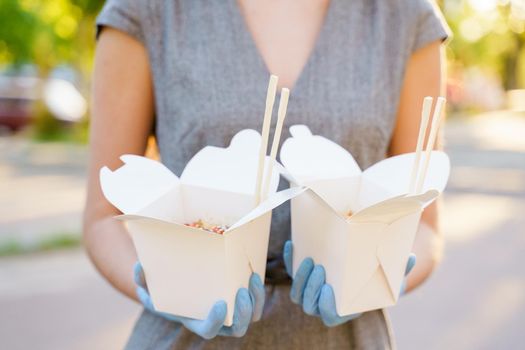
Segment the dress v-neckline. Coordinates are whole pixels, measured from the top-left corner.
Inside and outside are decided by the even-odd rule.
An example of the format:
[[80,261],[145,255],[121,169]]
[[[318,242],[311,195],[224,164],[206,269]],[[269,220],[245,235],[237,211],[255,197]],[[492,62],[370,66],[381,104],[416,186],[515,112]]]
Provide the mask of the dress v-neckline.
[[[258,66],[253,69],[258,69],[268,77],[272,74],[257,45],[240,7],[237,0],[230,0],[230,4],[233,9],[232,21],[234,22],[234,30],[241,32],[240,37],[242,38],[247,54],[253,55],[253,62]],[[297,92],[301,87],[310,71],[312,70],[312,66],[315,62],[317,56],[322,53],[325,40],[329,32],[329,27],[332,22],[335,4],[336,0],[330,0],[322,23],[312,48],[295,81],[291,87],[287,87],[292,91]]]

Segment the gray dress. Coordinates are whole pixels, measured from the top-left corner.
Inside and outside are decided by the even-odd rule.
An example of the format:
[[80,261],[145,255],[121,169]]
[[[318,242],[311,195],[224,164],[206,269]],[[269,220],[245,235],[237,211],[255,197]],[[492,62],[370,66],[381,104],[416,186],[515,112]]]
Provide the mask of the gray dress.
[[[226,146],[234,134],[245,127],[260,130],[269,73],[254,43],[235,0],[214,1],[192,0],[109,0],[98,17],[97,26],[110,26],[128,33],[143,43],[148,50],[155,93],[156,121],[155,132],[163,163],[179,176],[187,162],[196,152],[207,145]],[[393,129],[406,65],[412,53],[431,42],[447,38],[448,30],[438,11],[428,0],[332,0],[315,47],[291,93],[286,124],[307,124],[314,133],[330,138],[350,151],[363,169],[385,157]],[[334,328],[326,328],[318,318],[307,315],[289,300],[289,283],[282,262],[282,247],[289,234],[289,208],[285,204],[274,211],[268,256],[267,293],[263,319],[251,325],[246,336],[239,338],[218,337],[208,342],[183,328],[145,311],[138,320],[126,349],[299,349],[310,348],[337,349],[341,348],[372,349],[394,348],[391,332],[385,313],[381,310],[366,313],[356,320]]]

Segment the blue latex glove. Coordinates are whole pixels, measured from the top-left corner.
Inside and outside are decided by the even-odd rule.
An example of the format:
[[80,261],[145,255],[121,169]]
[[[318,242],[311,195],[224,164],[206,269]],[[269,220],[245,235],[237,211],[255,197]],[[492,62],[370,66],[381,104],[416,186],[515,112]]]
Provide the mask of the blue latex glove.
[[255,273],[251,275],[248,289],[242,287],[237,291],[232,326],[228,327],[223,325],[226,316],[227,306],[225,302],[221,300],[214,304],[205,320],[199,320],[156,311],[153,306],[145,281],[143,268],[138,261],[134,267],[134,279],[137,286],[136,291],[139,299],[146,309],[171,321],[180,323],[189,330],[206,339],[211,339],[218,335],[225,336],[240,337],[244,336],[250,323],[257,321],[261,318],[264,304],[265,294],[264,286],[259,275]]
[[[292,302],[302,306],[305,313],[311,315],[320,317],[325,325],[330,327],[342,324],[360,316],[360,313],[344,316],[342,317],[337,314],[334,293],[332,287],[325,283],[325,271],[323,265],[315,265],[311,258],[306,258],[302,262],[297,271],[291,287],[290,295]],[[293,278],[292,264],[293,250],[293,246],[291,241],[287,241],[284,246],[283,256],[287,273]],[[416,261],[416,256],[412,253],[408,260],[405,275],[406,276],[414,266]],[[402,293],[404,292],[405,284],[404,282],[402,288]]]

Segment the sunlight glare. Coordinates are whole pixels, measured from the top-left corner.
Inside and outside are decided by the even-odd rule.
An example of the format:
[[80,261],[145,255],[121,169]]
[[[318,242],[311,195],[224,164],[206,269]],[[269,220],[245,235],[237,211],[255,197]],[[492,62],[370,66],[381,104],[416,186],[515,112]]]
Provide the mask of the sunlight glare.
[[480,12],[488,12],[492,11],[496,8],[498,4],[498,0],[469,0],[468,2],[469,4],[475,11]]

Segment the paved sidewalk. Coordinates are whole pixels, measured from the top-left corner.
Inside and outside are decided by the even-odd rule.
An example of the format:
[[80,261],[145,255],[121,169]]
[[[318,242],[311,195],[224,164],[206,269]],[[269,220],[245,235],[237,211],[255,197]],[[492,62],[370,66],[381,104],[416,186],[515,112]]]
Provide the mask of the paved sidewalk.
[[2,349],[19,350],[26,349],[59,350],[119,349],[123,347],[140,309],[138,305],[119,294],[103,281],[80,249],[36,254],[0,259],[0,341]]
[[469,122],[457,121],[450,123],[447,129],[447,148],[453,167],[443,206],[442,226],[447,244],[443,262],[427,283],[401,300],[391,313],[400,349],[459,349],[463,350],[502,349],[523,349],[523,335],[522,330],[525,320],[525,217],[525,115],[515,116],[499,113],[493,113]]
[[[498,113],[471,120],[453,120],[447,127],[447,147],[453,163],[453,170],[445,200],[442,228],[447,239],[446,255],[440,268],[423,287],[403,298],[391,312],[400,349],[520,349],[525,318],[525,169],[525,116],[514,116],[508,113]],[[80,249],[28,255],[0,259],[0,340],[4,349],[117,349],[122,347],[140,308],[116,292],[98,275]],[[83,203],[86,150],[81,147],[50,145],[36,147],[20,141],[0,137],[0,239],[15,238],[30,242],[59,231],[80,232],[79,216]]]
[[67,234],[80,235],[81,229],[81,212],[84,204],[85,194],[85,169],[87,161],[86,147],[74,145],[57,143],[49,143],[35,144],[22,139],[11,137],[0,137],[0,245],[9,242],[15,241],[23,245],[33,245],[52,236]]

